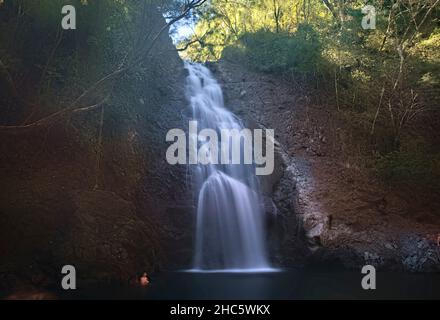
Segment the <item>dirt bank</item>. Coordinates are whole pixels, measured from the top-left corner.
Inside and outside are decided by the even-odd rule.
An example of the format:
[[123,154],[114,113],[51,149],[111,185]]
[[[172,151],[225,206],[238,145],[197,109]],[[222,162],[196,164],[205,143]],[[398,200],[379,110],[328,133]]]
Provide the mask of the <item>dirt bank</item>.
[[323,265],[328,264],[356,268],[369,263],[383,269],[415,271],[440,271],[440,248],[437,243],[437,236],[440,232],[440,216],[437,203],[424,199],[423,192],[408,194],[406,190],[393,189],[382,184],[370,170],[361,165],[359,147],[355,142],[353,131],[330,106],[313,104],[311,95],[305,87],[287,83],[277,78],[252,72],[242,66],[225,61],[210,66],[223,86],[228,107],[239,116],[260,126],[275,129],[277,139],[288,158],[288,163],[296,181],[294,205],[292,209],[301,222],[306,235],[309,251],[300,257],[288,256],[283,259],[285,265],[301,263]]

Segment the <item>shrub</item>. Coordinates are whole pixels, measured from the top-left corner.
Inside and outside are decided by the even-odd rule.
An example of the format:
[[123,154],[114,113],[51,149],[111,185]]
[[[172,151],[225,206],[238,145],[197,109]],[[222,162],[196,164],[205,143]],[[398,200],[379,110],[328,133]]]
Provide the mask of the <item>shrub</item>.
[[[284,33],[275,33],[265,30],[261,30],[255,33],[247,33],[242,36],[240,40],[240,45],[245,49],[241,50],[235,49],[234,53],[242,52],[248,64],[253,68],[259,71],[270,73],[279,73],[283,74],[300,73],[306,73],[314,70],[316,65],[320,62],[322,48],[317,34],[311,26],[307,25],[300,25],[296,33],[292,34]],[[227,51],[226,54],[232,53]]]
[[432,154],[419,151],[406,151],[398,150],[381,157],[377,162],[377,166],[380,176],[386,181],[392,183],[402,183],[418,185],[425,185],[425,187],[439,190],[440,186],[440,159],[439,154]]

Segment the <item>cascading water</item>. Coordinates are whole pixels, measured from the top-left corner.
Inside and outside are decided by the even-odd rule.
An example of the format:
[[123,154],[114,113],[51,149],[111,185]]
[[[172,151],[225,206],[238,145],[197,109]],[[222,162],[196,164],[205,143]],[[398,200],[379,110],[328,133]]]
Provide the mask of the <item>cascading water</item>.
[[[263,220],[263,206],[258,190],[258,185],[254,165],[229,165],[219,164],[199,165],[193,167],[192,174],[194,189],[197,195],[197,211],[194,264],[194,270],[201,271],[242,271],[265,270],[269,269],[265,248]],[[196,64],[186,63],[186,69],[190,72],[187,81],[187,96],[191,105],[194,119],[198,124],[198,129],[212,129],[218,132],[223,129],[244,129],[239,119],[224,107],[223,94],[220,86],[206,67]],[[197,139],[195,136],[189,139]]]

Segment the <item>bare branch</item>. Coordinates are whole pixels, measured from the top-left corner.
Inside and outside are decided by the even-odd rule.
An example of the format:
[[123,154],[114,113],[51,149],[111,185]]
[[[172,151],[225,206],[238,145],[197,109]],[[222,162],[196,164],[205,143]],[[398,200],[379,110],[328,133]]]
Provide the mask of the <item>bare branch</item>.
[[[136,57],[126,66],[122,63],[117,69],[109,73],[94,83],[74,100],[69,106],[46,117],[29,124],[16,126],[0,126],[0,130],[12,130],[33,128],[45,125],[61,118],[67,114],[74,112],[88,111],[94,109],[97,105],[90,106],[88,107],[76,108],[79,103],[86,97],[93,93],[102,85],[120,76],[135,66],[142,62],[143,59],[147,58],[149,54],[162,34],[172,25],[186,16],[192,10],[204,4],[207,0],[189,0],[191,1],[186,1],[180,13],[163,26],[154,37],[145,52],[141,53],[141,55],[136,58]],[[103,100],[100,104],[104,102]]]
[[50,124],[64,117],[71,113],[76,113],[88,111],[95,109],[101,106],[108,100],[109,96],[108,96],[96,104],[85,107],[74,109],[70,109],[66,108],[52,114],[32,123],[24,125],[12,126],[0,126],[0,131],[13,131],[19,129],[28,129],[40,127]]

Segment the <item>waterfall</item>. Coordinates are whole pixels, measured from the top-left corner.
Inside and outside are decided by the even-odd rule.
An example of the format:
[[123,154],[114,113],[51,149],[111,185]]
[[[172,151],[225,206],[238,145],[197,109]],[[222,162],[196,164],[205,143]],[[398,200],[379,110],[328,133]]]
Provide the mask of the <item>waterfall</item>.
[[[264,207],[258,188],[258,183],[254,170],[254,165],[236,164],[215,164],[201,165],[192,166],[191,175],[195,192],[197,207],[194,264],[194,270],[201,271],[226,271],[230,270],[241,271],[261,270],[269,268],[265,247],[264,232]],[[187,80],[186,93],[192,109],[193,120],[197,121],[199,130],[206,129],[212,129],[218,132],[223,129],[243,129],[243,125],[239,119],[224,107],[223,93],[221,87],[207,68],[199,64],[186,63],[186,68],[189,73]],[[199,146],[202,141],[198,141],[195,145]],[[194,135],[189,139],[198,139]],[[242,142],[242,148],[246,147]]]

